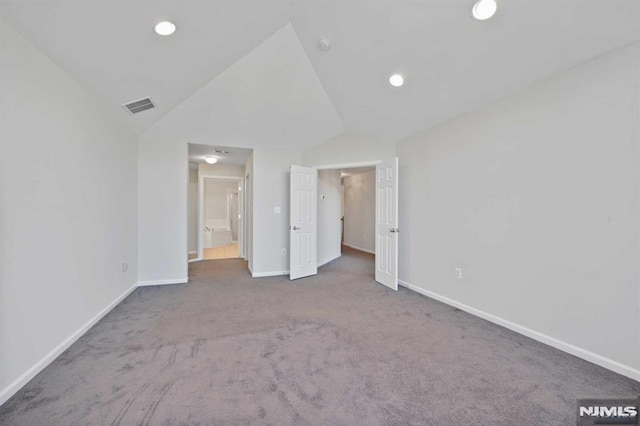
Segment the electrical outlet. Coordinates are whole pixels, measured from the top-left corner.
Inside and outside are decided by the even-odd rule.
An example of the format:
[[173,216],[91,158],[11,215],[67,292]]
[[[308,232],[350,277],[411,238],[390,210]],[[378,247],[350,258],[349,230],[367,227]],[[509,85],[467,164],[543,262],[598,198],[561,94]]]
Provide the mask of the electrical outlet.
[[281,253],[284,257],[287,253],[287,252],[286,248],[282,248],[281,251]]
[[126,272],[128,269],[128,263],[124,262],[122,264],[122,272]]
[[454,270],[454,274],[455,278],[459,279],[460,281],[462,278],[462,268],[458,267],[455,267]]

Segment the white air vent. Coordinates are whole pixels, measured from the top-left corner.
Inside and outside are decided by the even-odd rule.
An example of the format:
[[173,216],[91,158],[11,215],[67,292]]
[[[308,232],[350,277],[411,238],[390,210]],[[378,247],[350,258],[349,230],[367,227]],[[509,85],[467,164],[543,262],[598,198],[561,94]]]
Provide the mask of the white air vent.
[[132,114],[135,114],[148,109],[154,108],[155,106],[149,98],[145,98],[140,100],[135,101],[122,105],[124,108]]

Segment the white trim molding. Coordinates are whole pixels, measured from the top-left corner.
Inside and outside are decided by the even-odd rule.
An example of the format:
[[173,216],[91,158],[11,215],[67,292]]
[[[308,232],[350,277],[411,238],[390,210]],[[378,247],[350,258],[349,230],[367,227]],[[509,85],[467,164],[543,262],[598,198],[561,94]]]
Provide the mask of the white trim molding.
[[252,273],[252,277],[255,278],[277,276],[289,275],[289,271],[273,271],[269,272],[258,272]]
[[135,284],[124,292],[76,331],[69,336],[57,346],[25,372],[5,388],[0,391],[0,406],[6,402],[10,398],[68,348],[90,329],[94,325],[137,288],[137,284]]
[[563,341],[491,314],[472,307],[428,290],[419,287],[399,279],[398,283],[402,286],[423,295],[459,309],[478,317],[511,330],[520,334],[595,364],[640,382],[640,371],[634,368]]
[[140,286],[147,286],[162,285],[179,284],[183,284],[188,283],[188,277],[186,278],[180,278],[160,280],[140,281],[139,281],[137,285]]
[[376,165],[382,163],[382,160],[374,160],[370,161],[357,162],[321,165],[317,165],[311,166],[318,170],[327,170],[349,168],[354,168],[375,166]]
[[347,244],[343,242],[342,245],[343,245],[350,248],[367,253],[375,255],[375,251],[370,250],[366,249],[356,246],[348,244]]

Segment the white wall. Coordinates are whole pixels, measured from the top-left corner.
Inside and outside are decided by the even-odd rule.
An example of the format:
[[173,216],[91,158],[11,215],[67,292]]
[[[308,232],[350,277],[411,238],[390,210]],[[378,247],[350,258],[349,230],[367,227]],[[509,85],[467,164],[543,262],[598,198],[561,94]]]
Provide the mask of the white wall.
[[139,138],[138,149],[138,242],[139,283],[144,284],[153,284],[187,282],[188,278],[187,259],[187,222],[188,152],[187,143],[168,139],[146,137],[143,133]]
[[315,166],[343,164],[387,160],[395,157],[395,143],[388,141],[361,134],[349,132],[344,132],[337,136],[329,139],[307,151],[302,154],[303,165],[308,166]]
[[[573,352],[597,360],[600,356],[612,361],[607,365],[640,380],[640,285],[639,280],[640,106],[640,44],[635,44],[545,80],[522,92],[414,136],[398,144],[400,163],[400,279],[418,287],[579,348]],[[454,279],[453,267],[463,267],[463,280]]]
[[366,172],[344,177],[343,179],[344,197],[344,244],[361,250],[373,253],[375,252],[375,170],[371,170]]
[[224,220],[230,227],[229,219],[228,202],[228,194],[238,189],[238,182],[233,180],[205,179],[204,184],[204,226],[215,227],[214,222],[219,223]]
[[317,259],[318,265],[322,265],[341,256],[341,234],[342,230],[341,213],[341,183],[340,170],[318,170],[318,199],[317,203],[318,209],[317,217],[318,223],[317,248]]
[[[19,35],[5,22],[0,20],[0,103],[0,207],[0,344],[0,404],[57,355],[74,334],[134,286],[137,280],[136,139],[98,100]],[[128,271],[122,272],[122,262],[128,262]]]
[[232,165],[219,164],[215,164],[211,165],[206,163],[198,163],[198,172],[201,177],[207,176],[212,177],[235,177],[242,178],[244,174],[244,166]]
[[[254,274],[268,274],[289,273],[289,216],[290,166],[301,162],[300,153],[290,150],[266,149],[254,149],[253,162],[254,177],[253,182],[253,247],[252,270]],[[280,207],[281,214],[274,213],[274,207]],[[282,248],[287,250],[285,256],[281,252]]]
[[193,252],[197,251],[198,225],[198,171],[197,164],[190,164],[189,170],[188,193],[188,248],[189,252]]
[[[140,138],[139,161],[140,203],[139,230],[140,281],[182,282],[187,279],[187,263],[184,254],[187,250],[186,204],[187,194],[187,141],[199,144],[215,143],[231,147],[255,148],[253,160],[254,182],[253,249],[250,266],[256,274],[280,273],[288,271],[288,253],[282,256],[281,249],[288,249],[288,174],[290,164],[301,164],[301,151],[343,131],[343,125],[315,72],[291,25],[287,25],[214,79],[142,134]],[[272,208],[276,205],[281,206],[281,215],[275,215]]]
[[[139,139],[139,278],[142,284],[187,282],[188,270],[185,254],[187,250],[187,194],[188,174],[187,146],[186,142],[161,138],[144,133]],[[259,274],[288,273],[289,223],[289,170],[291,164],[300,164],[300,153],[287,149],[255,149],[252,156],[253,182],[253,237],[252,242],[253,254],[250,265],[253,272]],[[281,213],[276,215],[273,211],[274,206],[281,206]],[[281,254],[282,247],[288,251],[286,255]],[[243,173],[242,167],[238,167],[240,177]]]

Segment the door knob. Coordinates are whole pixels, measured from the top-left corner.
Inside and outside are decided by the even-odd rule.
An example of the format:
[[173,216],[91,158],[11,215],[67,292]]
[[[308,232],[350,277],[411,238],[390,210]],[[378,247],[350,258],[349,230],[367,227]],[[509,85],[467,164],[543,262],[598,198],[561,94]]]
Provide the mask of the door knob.
[[391,228],[390,231],[392,233],[399,233],[399,229],[397,228]]
[[298,226],[294,226],[293,225],[292,230],[299,230],[302,228],[296,227]]

